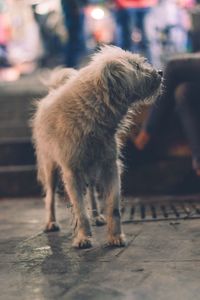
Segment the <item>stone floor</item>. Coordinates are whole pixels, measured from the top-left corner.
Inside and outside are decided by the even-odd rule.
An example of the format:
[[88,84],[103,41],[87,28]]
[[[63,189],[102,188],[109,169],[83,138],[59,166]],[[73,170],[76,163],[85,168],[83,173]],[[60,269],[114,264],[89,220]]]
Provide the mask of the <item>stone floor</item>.
[[42,300],[47,299],[102,300],[163,300],[174,299],[181,300],[200,299],[200,219],[168,220],[168,221],[124,223],[124,230],[127,236],[128,244],[126,248],[119,248],[111,249],[106,246],[105,239],[105,228],[94,228],[96,236],[94,247],[87,250],[76,250],[72,248],[71,243],[72,226],[70,224],[72,220],[69,209],[65,209],[65,203],[58,203],[58,212],[61,228],[60,233],[42,234],[43,220],[43,202],[39,199],[1,199],[0,204],[1,215],[0,220],[1,227],[0,240],[0,300]]

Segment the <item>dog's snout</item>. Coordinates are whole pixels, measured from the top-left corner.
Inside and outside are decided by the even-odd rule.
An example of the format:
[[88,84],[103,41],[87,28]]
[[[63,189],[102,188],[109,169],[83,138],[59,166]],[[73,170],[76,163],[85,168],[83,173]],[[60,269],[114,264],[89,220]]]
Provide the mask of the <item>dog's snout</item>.
[[163,75],[163,71],[161,70],[159,70],[157,71],[160,76],[162,77]]

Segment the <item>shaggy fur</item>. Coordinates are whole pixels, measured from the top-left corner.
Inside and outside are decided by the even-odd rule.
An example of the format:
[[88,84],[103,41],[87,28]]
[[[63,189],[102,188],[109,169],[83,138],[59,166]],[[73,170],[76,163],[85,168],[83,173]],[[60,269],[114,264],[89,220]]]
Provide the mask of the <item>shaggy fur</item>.
[[[42,184],[46,193],[45,199],[47,214],[47,220],[46,231],[58,230],[56,223],[54,201],[55,186],[54,175],[57,168],[61,169],[63,181],[76,215],[78,227],[73,246],[80,248],[92,247],[92,232],[85,204],[85,196],[88,189],[91,197],[99,193],[102,199],[106,199],[108,235],[108,241],[110,245],[125,246],[125,237],[122,231],[120,219],[120,166],[118,162],[119,152],[119,146],[116,136],[121,127],[125,125],[128,112],[138,101],[151,100],[157,96],[160,90],[161,77],[142,57],[112,46],[103,46],[99,52],[94,55],[90,63],[79,71],[71,69],[65,70],[61,77],[53,75],[58,79],[48,95],[37,104],[37,109],[32,121],[33,133],[33,139],[36,151],[38,167],[38,178]],[[98,207],[94,208],[99,216]]]

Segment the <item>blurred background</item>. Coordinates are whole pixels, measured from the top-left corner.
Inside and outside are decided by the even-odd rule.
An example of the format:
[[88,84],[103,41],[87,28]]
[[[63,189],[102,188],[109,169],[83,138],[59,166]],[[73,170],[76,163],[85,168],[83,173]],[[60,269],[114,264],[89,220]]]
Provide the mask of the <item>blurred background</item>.
[[[114,44],[136,52],[140,52],[148,57],[151,62],[157,67],[162,68],[171,55],[176,53],[191,52],[196,51],[198,42],[195,42],[195,37],[193,33],[200,24],[196,21],[196,15],[200,14],[200,9],[198,8],[197,1],[191,0],[171,0],[145,1],[141,7],[136,7],[130,1],[102,1],[92,0],[88,1],[30,0],[0,0],[0,80],[9,81],[18,79],[21,75],[33,72],[38,68],[53,67],[59,65],[78,66],[86,61],[88,56],[101,44]],[[128,8],[131,12],[125,16],[123,7]]]

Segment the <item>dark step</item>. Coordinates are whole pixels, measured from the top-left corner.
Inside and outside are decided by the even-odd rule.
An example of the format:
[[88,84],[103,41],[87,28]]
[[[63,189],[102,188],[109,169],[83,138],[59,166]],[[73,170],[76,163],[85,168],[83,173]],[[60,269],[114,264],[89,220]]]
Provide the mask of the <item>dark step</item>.
[[41,189],[38,183],[37,184],[36,173],[36,167],[33,165],[29,165],[25,166],[12,166],[0,167],[0,198],[5,197],[21,197],[36,196],[41,195]]
[[15,166],[22,165],[34,165],[35,163],[34,151],[33,146],[30,139],[28,138],[14,138],[10,139],[6,138],[8,139],[0,139],[0,166],[12,166],[17,165]]
[[122,188],[123,192],[127,195],[164,195],[169,194],[173,195],[194,194],[200,194],[200,177],[198,177],[192,169],[191,159],[187,157],[177,157],[166,160],[158,160],[150,163],[150,161],[138,164],[138,166],[135,162],[135,167],[130,165],[126,165],[125,170],[122,177]]
[[34,104],[35,99],[39,99],[45,95],[47,91],[45,87],[41,83],[40,77],[44,77],[43,71],[41,71],[36,73],[29,76],[25,76],[14,82],[6,82],[0,83],[0,91],[1,89],[0,98],[0,107],[1,105],[0,114],[0,138],[30,137],[30,132],[29,121],[31,117],[34,107],[33,102]]
[[[136,169],[129,172],[124,172],[122,183],[122,190],[123,194],[131,196],[144,195],[163,195],[170,194],[172,195],[177,194],[181,195],[186,194],[200,194],[200,178],[197,178],[192,170],[187,166],[180,166],[180,161],[178,162],[162,162],[159,164],[148,165],[140,169]],[[17,166],[0,166],[0,198],[5,197],[19,197],[38,196],[42,194],[41,189],[37,181],[36,166],[34,165],[21,165]],[[173,175],[171,171],[173,168]]]

